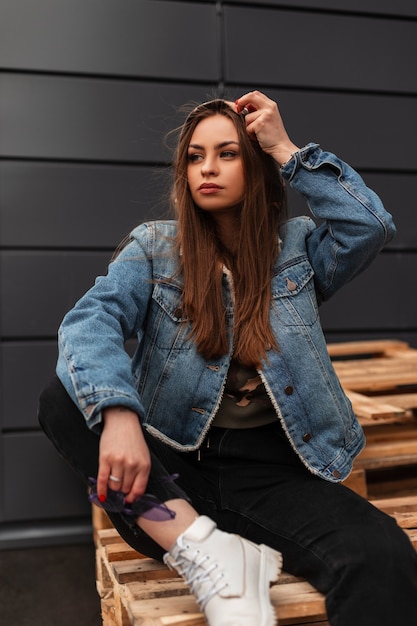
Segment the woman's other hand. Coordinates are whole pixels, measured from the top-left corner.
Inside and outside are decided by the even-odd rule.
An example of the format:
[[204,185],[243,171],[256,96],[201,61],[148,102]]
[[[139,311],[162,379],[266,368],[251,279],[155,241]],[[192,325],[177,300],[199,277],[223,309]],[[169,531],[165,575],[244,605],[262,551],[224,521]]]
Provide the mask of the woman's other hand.
[[99,468],[97,480],[97,493],[104,502],[108,485],[111,489],[122,491],[126,496],[126,501],[131,502],[145,493],[151,465],[150,453],[142,432],[142,428],[136,413],[123,407],[111,407],[104,410],[104,428],[100,439],[99,462]]
[[266,95],[258,91],[253,91],[242,96],[237,100],[235,104],[237,112],[240,113],[246,108],[248,112],[245,117],[247,130],[248,134],[257,140],[264,151],[269,154],[281,165],[287,162],[291,157],[292,153],[299,149],[290,139],[285,128],[276,102],[267,97]]

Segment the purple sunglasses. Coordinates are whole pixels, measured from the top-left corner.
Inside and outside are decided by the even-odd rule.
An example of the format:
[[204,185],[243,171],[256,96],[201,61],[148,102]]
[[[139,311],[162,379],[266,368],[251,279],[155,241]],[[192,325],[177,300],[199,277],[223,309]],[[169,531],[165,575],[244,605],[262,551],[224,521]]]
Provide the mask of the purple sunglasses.
[[[90,490],[89,497],[89,501],[101,508],[110,513],[119,513],[134,517],[143,517],[150,520],[157,521],[165,521],[175,518],[175,512],[169,509],[164,503],[159,501],[154,495],[146,493],[137,499],[130,503],[126,502],[125,495],[122,491],[117,490],[107,489],[107,497],[104,503],[100,501],[97,491],[97,480],[89,476],[89,484]],[[178,473],[161,478],[163,482],[170,482],[178,478]]]

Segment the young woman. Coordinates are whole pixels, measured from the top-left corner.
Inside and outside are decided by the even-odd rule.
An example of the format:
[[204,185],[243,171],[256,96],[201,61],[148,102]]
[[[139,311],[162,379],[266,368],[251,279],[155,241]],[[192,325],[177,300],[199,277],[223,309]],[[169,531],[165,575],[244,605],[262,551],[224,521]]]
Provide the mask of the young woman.
[[[364,436],[330,362],[318,315],[318,305],[367,267],[396,231],[391,219],[378,198],[346,163],[312,143],[300,149],[287,136],[277,105],[261,92],[250,92],[232,103],[217,99],[197,106],[183,123],[174,166],[173,203],[178,219],[146,223],[136,228],[107,271],[65,317],[59,331],[58,376],[41,395],[39,416],[46,433],[84,480],[98,479],[91,487],[123,537],[140,552],[163,559],[183,576],[201,605],[211,626],[271,626],[275,621],[268,588],[282,569],[305,578],[326,595],[329,622],[334,626],[378,626],[417,623],[417,557],[409,541],[393,520],[341,484],[351,470],[353,460],[364,446]],[[286,219],[285,182],[304,195],[319,226],[309,217]],[[132,361],[123,346],[131,336],[139,340]],[[119,513],[113,505],[116,490],[122,499]]]

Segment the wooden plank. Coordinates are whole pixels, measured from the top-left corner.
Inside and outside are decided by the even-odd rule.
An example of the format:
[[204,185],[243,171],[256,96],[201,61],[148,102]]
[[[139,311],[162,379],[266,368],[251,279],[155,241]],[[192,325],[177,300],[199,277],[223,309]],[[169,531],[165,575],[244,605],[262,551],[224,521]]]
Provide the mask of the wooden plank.
[[408,512],[413,511],[417,511],[417,495],[413,495],[411,496],[388,498],[373,500],[370,502],[376,507],[390,515],[395,516],[400,513]]
[[412,441],[408,447],[404,444],[393,445],[388,443],[382,443],[374,446],[372,451],[366,448],[355,461],[355,468],[363,468],[367,470],[412,465],[417,463],[417,441]]
[[113,588],[114,580],[111,575],[105,560],[104,561],[100,554],[96,549],[96,586],[97,592],[100,598],[106,598],[113,597]]
[[388,359],[380,358],[362,360],[344,361],[334,362],[334,367],[343,387],[348,390],[357,391],[387,391],[396,390],[406,386],[417,386],[417,352],[412,354],[410,353],[401,357],[393,357]]
[[161,599],[140,600],[129,603],[128,610],[131,626],[150,626],[174,624],[188,626],[205,626],[206,622],[195,599],[190,595],[182,597],[176,597],[170,598],[168,602]]
[[415,531],[417,528],[417,495],[412,496],[391,498],[385,499],[381,499],[372,501],[372,504],[386,513],[396,518],[398,524],[401,528]]
[[106,546],[105,550],[107,558],[109,562],[125,561],[132,560],[136,560],[139,558],[145,558],[125,542],[123,541]]
[[358,419],[374,421],[380,420],[407,421],[411,418],[409,414],[403,407],[397,405],[396,400],[396,396],[390,396],[390,401],[386,395],[387,400],[381,400],[380,396],[374,397],[370,397],[348,389],[344,390],[352,405],[353,409]]
[[119,626],[116,620],[115,613],[114,600],[106,598],[101,600],[101,606],[102,626]]
[[[366,359],[358,359],[338,361],[333,362],[336,371],[348,388],[355,389],[350,383],[352,380],[355,385],[360,384],[363,389],[372,389],[373,379],[386,381],[391,375],[396,380],[405,377],[405,382],[401,384],[408,384],[409,378],[414,382],[416,381],[416,371],[415,367],[417,360],[417,353],[405,352],[400,356],[395,356],[387,358],[383,357],[378,357]],[[368,376],[372,377],[372,381],[367,378]]]
[[362,468],[366,470],[399,467],[417,464],[417,423],[414,419],[413,423],[407,424],[379,424],[369,428],[365,428],[366,442],[366,446],[354,461],[354,465],[355,469]]
[[417,526],[417,512],[411,512],[409,513],[404,513],[400,515],[396,516],[397,521],[398,525],[402,528],[412,530],[414,533]]
[[[124,541],[116,529],[113,527],[108,529],[97,528],[97,534],[98,542],[101,547],[109,544]],[[96,518],[93,516],[93,523],[95,522]],[[94,509],[94,504],[93,507]]]
[[417,393],[396,393],[389,395],[379,395],[372,398],[374,400],[378,403],[392,403],[396,407],[403,410],[407,415],[413,415],[414,412],[417,412]]
[[405,529],[406,534],[408,535],[412,544],[417,551],[417,529]]
[[417,421],[409,424],[379,424],[365,431],[367,438],[367,445],[368,451],[372,451],[372,447],[376,444],[385,442],[390,443],[411,442],[417,438]]
[[382,498],[412,495],[417,493],[417,466],[404,465],[404,466],[385,469],[386,468],[379,468],[367,471],[367,482],[368,498],[378,499]]
[[332,358],[339,357],[348,357],[354,355],[371,355],[375,356],[380,355],[385,355],[393,351],[396,352],[409,349],[408,343],[403,341],[392,339],[385,340],[355,341],[350,342],[328,343],[327,347],[329,354]]
[[[140,558],[145,558],[142,554],[138,552],[126,542],[121,537],[115,528],[113,526],[110,528],[99,529],[95,531],[98,539],[99,536],[98,549],[102,554],[102,558],[103,558],[110,563],[118,561],[123,561],[134,560]],[[98,507],[92,505],[93,513]],[[93,516],[93,525],[97,518]],[[101,517],[99,517],[99,524],[101,521]]]
[[290,619],[290,620],[281,621],[280,626],[283,626],[285,623],[285,626],[330,626],[329,621],[323,621],[319,618],[303,618],[295,618],[295,620]]
[[112,570],[115,581],[122,584],[128,582],[148,580],[154,580],[172,578],[176,576],[171,570],[162,563],[154,559],[147,558],[143,558],[132,559],[128,561],[119,561],[112,564]]
[[[330,626],[329,622],[327,621],[323,621],[319,618],[318,617],[319,621],[318,622],[315,618],[312,622],[310,618],[297,618],[295,620],[286,620],[285,623],[286,626]],[[281,622],[281,626],[283,626],[283,622]]]
[[315,617],[324,619],[326,615],[324,596],[313,588],[308,582],[300,582],[286,585],[276,585],[271,588],[271,599],[274,606],[280,623],[285,624],[284,620],[303,617]]
[[123,596],[126,602],[130,602],[138,600],[149,600],[159,598],[164,598],[178,596],[189,595],[190,591],[181,578],[174,577],[174,573],[172,579],[145,580],[138,582],[127,583],[123,585]]

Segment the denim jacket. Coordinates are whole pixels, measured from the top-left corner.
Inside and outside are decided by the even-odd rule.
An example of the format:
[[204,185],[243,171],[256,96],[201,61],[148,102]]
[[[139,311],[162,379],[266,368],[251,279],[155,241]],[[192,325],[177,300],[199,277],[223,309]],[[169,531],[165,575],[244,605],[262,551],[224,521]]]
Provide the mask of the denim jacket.
[[[176,221],[147,222],[134,230],[127,245],[109,266],[107,275],[97,278],[95,284],[65,317],[59,329],[59,353],[57,373],[72,398],[84,414],[90,428],[99,431],[104,407],[123,405],[137,412],[145,429],[178,450],[193,451],[201,445],[221,401],[233,345],[233,298],[228,272],[223,273],[223,294],[230,347],[229,352],[219,359],[208,361],[198,354],[194,342],[189,339],[189,323],[183,319],[181,304],[182,284],[176,273],[178,259],[173,249]],[[364,446],[364,435],[330,361],[319,319],[318,306],[359,273],[364,270],[395,233],[395,226],[375,193],[367,188],[359,175],[333,154],[322,151],[318,144],[307,144],[282,170],[284,178],[305,197],[312,213],[320,223],[318,227],[310,217],[298,217],[288,220],[280,230],[281,249],[273,273],[270,318],[280,351],[269,351],[260,373],[277,415],[293,448],[310,471],[332,482],[344,480],[351,470],[352,461]],[[125,350],[125,342],[132,337],[138,337],[137,348],[132,360]]]

